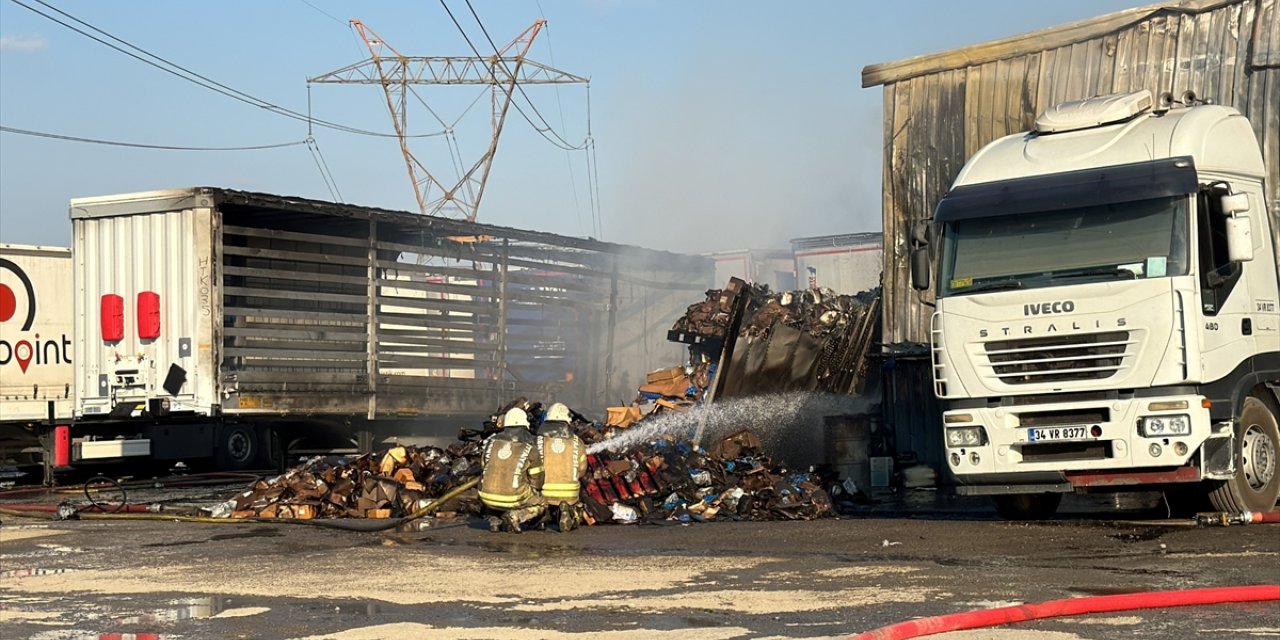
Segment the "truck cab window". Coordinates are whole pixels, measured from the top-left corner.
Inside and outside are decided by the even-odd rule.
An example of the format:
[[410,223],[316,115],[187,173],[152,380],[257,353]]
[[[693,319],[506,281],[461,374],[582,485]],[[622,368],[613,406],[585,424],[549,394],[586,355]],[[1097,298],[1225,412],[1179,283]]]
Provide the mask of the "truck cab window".
[[1222,186],[1210,186],[1201,190],[1197,198],[1198,236],[1198,248],[1200,268],[1202,309],[1206,315],[1216,315],[1240,279],[1242,269],[1240,265],[1231,263],[1228,259],[1226,227],[1226,218],[1220,210],[1219,199],[1226,191]]
[[1190,251],[1187,242],[1191,196],[1185,194],[1130,201],[1091,203],[1080,206],[984,217],[970,217],[947,222],[944,227],[939,288],[942,296],[964,295],[1002,289],[1027,289],[1118,280],[1174,277],[1188,273]]

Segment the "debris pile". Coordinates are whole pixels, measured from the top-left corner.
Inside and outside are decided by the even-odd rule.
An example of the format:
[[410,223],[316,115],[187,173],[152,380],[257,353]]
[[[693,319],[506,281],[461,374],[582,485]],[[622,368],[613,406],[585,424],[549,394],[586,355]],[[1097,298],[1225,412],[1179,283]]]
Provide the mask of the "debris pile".
[[[774,464],[762,450],[760,438],[745,429],[724,438],[707,450],[668,433],[620,450],[605,449],[588,457],[588,470],[583,480],[582,500],[588,524],[676,521],[811,519],[834,515],[831,496],[822,488],[828,480],[815,473],[792,471]],[[276,477],[257,481],[252,487],[210,510],[214,517],[312,518],[397,518],[411,514],[481,472],[479,441],[458,442],[448,448],[400,446],[354,458],[314,457]],[[573,427],[587,443],[605,443],[626,428],[576,420]],[[455,508],[459,511],[479,513],[478,503],[463,496]],[[656,403],[649,416],[688,408],[667,408]]]
[[467,480],[480,474],[480,447],[478,442],[459,442],[446,449],[431,447],[397,446],[376,454],[367,454],[351,459],[328,457],[315,457],[274,478],[258,480],[250,489],[213,508],[211,515],[218,517],[253,517],[307,519],[320,518],[395,518],[413,513]]
[[774,293],[769,293],[767,287],[753,287],[749,290],[752,296],[748,307],[741,334],[749,338],[767,338],[775,326],[784,326],[804,331],[818,338],[826,337],[839,330],[843,330],[860,321],[878,295],[873,291],[864,292],[855,296],[838,294],[826,288]]
[[758,307],[761,300],[769,295],[768,285],[747,285],[740,280],[733,279],[725,289],[706,290],[706,300],[687,307],[686,313],[675,322],[671,331],[695,334],[706,337],[724,338],[727,334],[728,329],[734,309],[737,296],[745,290],[748,297],[748,312],[753,304]]
[[[840,295],[826,288],[773,293],[765,285],[750,285],[733,278],[724,290],[708,290],[705,301],[691,306],[668,333],[668,339],[689,344],[695,361],[719,361],[722,348],[730,357],[715,393],[716,397],[738,397],[795,391],[815,391],[842,394],[861,392],[868,374],[867,355],[874,343],[879,322],[879,291],[871,290],[855,295]],[[728,337],[737,327],[732,341]]]
[[746,296],[739,336],[754,339],[768,338],[775,326],[784,326],[803,331],[820,338],[862,322],[862,317],[873,311],[880,294],[877,288],[854,295],[838,294],[828,288],[778,292],[772,292],[767,285],[732,282],[724,289],[707,290],[705,301],[688,306],[685,314],[674,323],[670,333],[689,333],[707,337],[724,338],[731,323],[736,299],[741,295]]
[[[798,392],[857,393],[866,373],[866,358],[878,320],[878,291],[849,296],[822,289],[774,293],[766,286],[749,284],[735,278],[724,289],[707,291],[705,301],[690,306],[668,334],[669,339],[691,345],[688,364],[650,372],[630,406],[609,408],[601,422],[573,413],[573,426],[591,452],[581,494],[589,524],[607,522],[808,519],[834,515],[833,495],[842,505],[858,497],[858,487],[839,483],[834,473],[791,471],[764,455],[759,437],[747,430],[737,431],[704,450],[682,433],[662,433],[669,426],[689,420],[662,421],[663,414],[691,412],[712,399]],[[265,480],[213,509],[215,515],[236,517],[315,518],[392,518],[410,514],[481,473],[481,439],[500,428],[500,416],[513,406],[524,409],[535,426],[541,421],[542,405],[521,397],[500,410],[478,430],[462,429],[459,442],[446,449],[398,447],[348,460],[316,457],[273,479]],[[480,511],[464,494],[459,509]]]
[[[583,502],[589,517],[587,522],[612,521],[623,523],[668,521],[701,522],[718,519],[749,520],[812,519],[834,515],[830,496],[822,488],[822,479],[811,473],[789,471],[773,464],[763,452],[760,438],[744,429],[726,437],[707,450],[670,435],[663,435],[626,451],[606,451],[588,456],[588,471],[584,481]],[[598,441],[606,431],[588,428],[578,430],[587,442]]]

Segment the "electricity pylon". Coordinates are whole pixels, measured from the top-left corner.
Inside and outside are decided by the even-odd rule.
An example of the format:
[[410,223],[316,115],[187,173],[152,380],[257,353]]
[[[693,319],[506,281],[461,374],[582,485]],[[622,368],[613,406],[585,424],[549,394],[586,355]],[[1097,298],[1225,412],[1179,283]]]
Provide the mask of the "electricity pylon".
[[[526,55],[546,20],[539,19],[493,56],[403,56],[366,25],[353,18],[352,24],[370,51],[369,59],[308,79],[310,83],[367,84],[381,85],[421,214],[441,215],[457,211],[468,221],[475,221],[506,117],[518,85],[589,83],[588,79],[527,59]],[[450,186],[445,183],[411,152],[407,130],[407,101],[410,94],[430,110],[430,108],[410,85],[487,85],[491,87],[492,136],[486,152]],[[444,135],[452,137],[452,129],[446,125]]]

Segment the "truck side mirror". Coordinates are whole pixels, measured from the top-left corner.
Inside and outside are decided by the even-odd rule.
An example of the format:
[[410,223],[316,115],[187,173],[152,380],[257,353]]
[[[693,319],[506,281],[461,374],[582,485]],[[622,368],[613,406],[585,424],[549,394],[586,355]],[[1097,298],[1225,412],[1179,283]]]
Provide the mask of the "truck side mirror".
[[931,268],[929,250],[927,246],[913,248],[911,255],[911,272],[912,286],[915,290],[922,291],[929,289],[930,285],[930,274]]
[[932,229],[929,221],[917,221],[912,223],[911,230],[912,245],[916,247],[930,245],[932,240]]
[[[1251,261],[1254,257],[1250,220],[1249,216],[1234,216],[1225,221],[1228,260],[1234,263]],[[1236,196],[1225,196],[1223,199],[1225,207],[1225,201]]]
[[1219,207],[1222,214],[1229,216],[1238,213],[1243,213],[1249,211],[1249,203],[1247,194],[1243,193],[1221,195],[1219,202]]

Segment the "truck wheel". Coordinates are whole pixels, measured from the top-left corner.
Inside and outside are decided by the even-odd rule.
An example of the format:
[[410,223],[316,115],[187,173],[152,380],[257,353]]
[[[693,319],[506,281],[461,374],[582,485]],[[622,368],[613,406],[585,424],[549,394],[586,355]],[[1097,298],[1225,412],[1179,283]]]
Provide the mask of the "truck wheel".
[[1062,493],[1041,493],[1039,494],[1018,494],[993,496],[997,512],[1002,518],[1010,520],[1039,520],[1051,518],[1056,511],[1062,499]]
[[1280,452],[1280,426],[1277,421],[1280,413],[1273,398],[1265,396],[1266,390],[1262,388],[1245,399],[1236,429],[1235,461],[1237,471],[1232,479],[1215,484],[1209,496],[1215,509],[1230,513],[1272,511],[1280,494],[1280,473],[1277,469]]
[[256,430],[252,425],[231,424],[220,427],[216,441],[215,461],[220,470],[235,471],[248,469],[253,467],[257,461],[261,447]]

